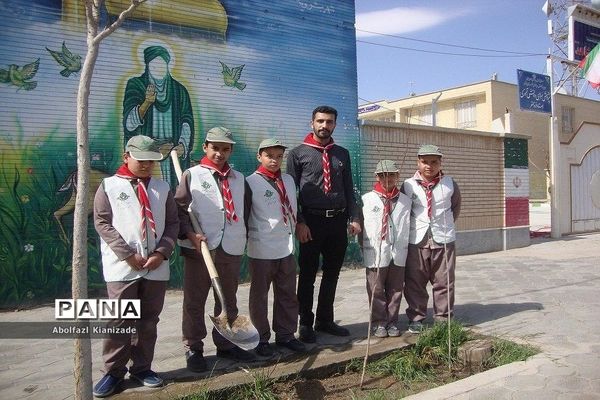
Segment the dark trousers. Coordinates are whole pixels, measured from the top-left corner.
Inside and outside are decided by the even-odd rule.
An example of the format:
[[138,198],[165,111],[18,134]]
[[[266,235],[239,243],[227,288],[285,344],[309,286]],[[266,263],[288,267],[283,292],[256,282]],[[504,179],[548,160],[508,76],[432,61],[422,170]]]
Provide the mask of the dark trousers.
[[379,326],[388,327],[397,325],[404,284],[405,268],[393,264],[393,261],[388,267],[376,268],[366,268],[366,282],[368,298],[369,301],[373,300],[371,316],[372,325],[376,327]]
[[249,258],[249,269],[251,280],[249,295],[249,311],[251,320],[259,332],[261,342],[268,342],[271,335],[268,317],[268,295],[269,289],[272,283],[274,292],[272,326],[277,342],[286,342],[294,338],[294,333],[297,327],[298,315],[298,303],[296,293],[296,264],[294,256],[291,254],[286,257],[274,260],[268,260]]
[[427,315],[427,308],[429,297],[427,289],[428,282],[432,284],[434,320],[445,320],[453,315],[455,295],[455,271],[456,261],[455,244],[453,242],[446,245],[447,254],[444,251],[444,247],[420,247],[416,245],[409,245],[406,264],[404,294],[408,307],[405,312],[410,321],[423,321]]
[[[184,257],[184,289],[182,327],[184,347],[188,350],[203,352],[203,341],[207,335],[205,320],[205,306],[211,287],[211,279],[202,255],[194,250],[182,249]],[[236,293],[237,293],[242,255],[229,255],[220,246],[212,252],[226,303],[225,306],[230,322],[237,317],[238,313]],[[229,350],[235,346],[222,336],[213,327],[212,334],[213,342],[219,350]],[[213,316],[218,316],[221,312],[221,305],[215,293],[214,300]]]
[[313,326],[315,315],[312,311],[313,307],[314,285],[321,255],[322,255],[322,275],[317,304],[316,315],[316,320],[322,322],[330,322],[334,320],[333,306],[339,274],[345,255],[348,242],[347,233],[347,215],[341,214],[331,218],[309,214],[305,214],[305,222],[310,229],[313,240],[300,244],[299,261],[299,274],[297,295],[299,304],[300,325]]
[[133,281],[115,282],[107,282],[108,298],[113,299],[140,299],[141,319],[137,320],[129,319],[120,319],[111,321],[108,325],[126,328],[134,325],[137,333],[131,336],[119,334],[111,335],[103,341],[103,357],[104,365],[101,371],[105,374],[109,373],[114,376],[121,378],[126,374],[128,360],[133,361],[128,371],[134,374],[151,369],[157,337],[157,326],[164,303],[167,281],[154,281],[141,278]]

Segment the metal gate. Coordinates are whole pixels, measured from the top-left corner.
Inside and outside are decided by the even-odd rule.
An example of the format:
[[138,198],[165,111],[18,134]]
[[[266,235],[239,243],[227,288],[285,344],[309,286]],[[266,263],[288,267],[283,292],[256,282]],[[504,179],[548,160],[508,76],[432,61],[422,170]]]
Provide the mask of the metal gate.
[[572,232],[581,232],[600,231],[600,147],[595,147],[585,155],[580,165],[571,165],[571,228]]

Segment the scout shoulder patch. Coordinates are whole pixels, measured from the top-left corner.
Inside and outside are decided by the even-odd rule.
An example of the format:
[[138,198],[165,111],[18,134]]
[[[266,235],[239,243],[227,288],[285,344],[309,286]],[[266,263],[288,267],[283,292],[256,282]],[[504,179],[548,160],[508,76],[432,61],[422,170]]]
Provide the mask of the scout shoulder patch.
[[119,196],[118,195],[117,200],[124,201],[128,200],[130,196],[123,192],[121,192]]

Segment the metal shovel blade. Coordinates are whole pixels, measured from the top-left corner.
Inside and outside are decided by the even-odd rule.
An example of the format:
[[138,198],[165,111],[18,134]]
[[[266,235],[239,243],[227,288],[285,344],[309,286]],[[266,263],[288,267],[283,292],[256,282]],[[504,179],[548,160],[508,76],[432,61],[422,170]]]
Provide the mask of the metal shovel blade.
[[249,318],[243,315],[238,315],[229,325],[226,313],[223,313],[216,317],[209,315],[210,318],[215,328],[223,337],[244,350],[251,350],[257,347],[260,338],[257,329],[254,327]]

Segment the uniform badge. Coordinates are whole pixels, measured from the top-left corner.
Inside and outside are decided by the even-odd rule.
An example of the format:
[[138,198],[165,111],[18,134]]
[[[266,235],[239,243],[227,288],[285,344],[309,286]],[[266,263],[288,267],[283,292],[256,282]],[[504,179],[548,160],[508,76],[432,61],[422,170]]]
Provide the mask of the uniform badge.
[[270,190],[267,189],[265,192],[264,196],[268,198],[272,197],[274,193]]
[[211,185],[207,181],[203,181],[201,185],[203,189],[207,190],[210,189]]
[[121,192],[119,196],[118,195],[117,200],[124,201],[126,201],[130,196],[123,192]]
[[376,213],[380,211],[382,209],[378,206],[374,206],[374,209],[373,207],[372,212]]

